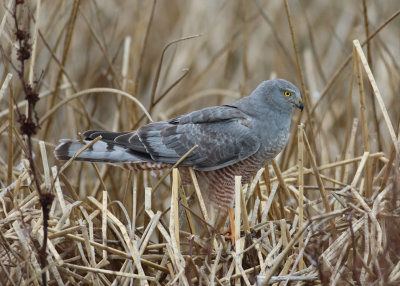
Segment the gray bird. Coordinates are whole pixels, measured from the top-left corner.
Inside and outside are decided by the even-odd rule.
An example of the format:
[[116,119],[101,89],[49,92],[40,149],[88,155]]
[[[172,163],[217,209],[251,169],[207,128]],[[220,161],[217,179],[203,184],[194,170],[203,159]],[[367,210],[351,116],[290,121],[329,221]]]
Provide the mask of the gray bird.
[[291,120],[291,115],[295,107],[304,110],[300,91],[294,84],[282,79],[275,79],[262,82],[249,96],[227,105],[210,107],[184,114],[170,120],[151,123],[141,127],[135,131],[124,132],[88,131],[84,133],[84,141],[63,139],[55,150],[55,157],[60,160],[66,160],[72,157],[74,153],[90,141],[101,135],[102,139],[79,155],[75,160],[116,164],[131,170],[159,170],[171,167],[175,163],[194,146],[199,145],[180,165],[180,169],[183,183],[190,183],[190,178],[185,167],[190,166],[194,168],[204,199],[210,202],[209,207],[225,212],[232,207],[234,199],[234,176],[242,176],[242,183],[248,183],[251,177],[277,155],[285,146],[288,138]]

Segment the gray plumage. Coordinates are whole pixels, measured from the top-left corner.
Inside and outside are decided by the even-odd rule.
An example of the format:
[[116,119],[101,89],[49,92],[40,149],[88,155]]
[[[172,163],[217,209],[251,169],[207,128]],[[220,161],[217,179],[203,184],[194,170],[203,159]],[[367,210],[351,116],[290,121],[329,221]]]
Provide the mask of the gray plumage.
[[170,165],[175,163],[194,146],[199,145],[181,164],[181,166],[190,166],[199,171],[213,171],[233,165],[255,155],[261,163],[265,164],[279,153],[285,146],[289,132],[292,112],[295,106],[303,110],[303,105],[299,89],[288,81],[281,79],[277,79],[262,82],[250,95],[231,104],[206,108],[188,113],[167,121],[151,123],[141,127],[137,131],[126,132],[88,131],[84,133],[84,141],[65,139],[55,150],[56,159],[66,160],[73,156],[76,151],[89,141],[101,135],[102,139],[80,155],[76,160],[115,163],[123,162],[138,163],[158,163]]

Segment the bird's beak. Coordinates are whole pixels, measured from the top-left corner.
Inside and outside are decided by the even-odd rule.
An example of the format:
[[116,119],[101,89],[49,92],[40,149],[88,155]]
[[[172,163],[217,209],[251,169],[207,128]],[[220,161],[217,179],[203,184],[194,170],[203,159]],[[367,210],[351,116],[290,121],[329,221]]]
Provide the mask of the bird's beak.
[[301,98],[300,97],[297,103],[296,102],[296,107],[298,107],[302,112],[304,108],[304,106],[303,102]]

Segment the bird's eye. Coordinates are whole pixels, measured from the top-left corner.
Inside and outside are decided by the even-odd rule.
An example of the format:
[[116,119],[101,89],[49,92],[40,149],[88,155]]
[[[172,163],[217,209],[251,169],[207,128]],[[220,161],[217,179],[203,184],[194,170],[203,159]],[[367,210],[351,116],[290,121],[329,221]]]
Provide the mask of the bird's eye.
[[285,97],[290,97],[292,95],[290,91],[285,91],[284,93]]

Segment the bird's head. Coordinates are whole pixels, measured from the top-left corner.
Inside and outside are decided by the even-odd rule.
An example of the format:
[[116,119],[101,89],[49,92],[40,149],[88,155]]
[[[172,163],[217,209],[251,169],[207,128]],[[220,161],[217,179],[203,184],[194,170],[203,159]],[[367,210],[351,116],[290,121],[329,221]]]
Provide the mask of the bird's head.
[[298,108],[302,111],[304,107],[300,90],[293,84],[286,80],[282,79],[275,79],[266,81],[260,84],[258,88],[266,99],[269,105],[275,107],[281,111],[287,111],[291,112],[294,106]]

